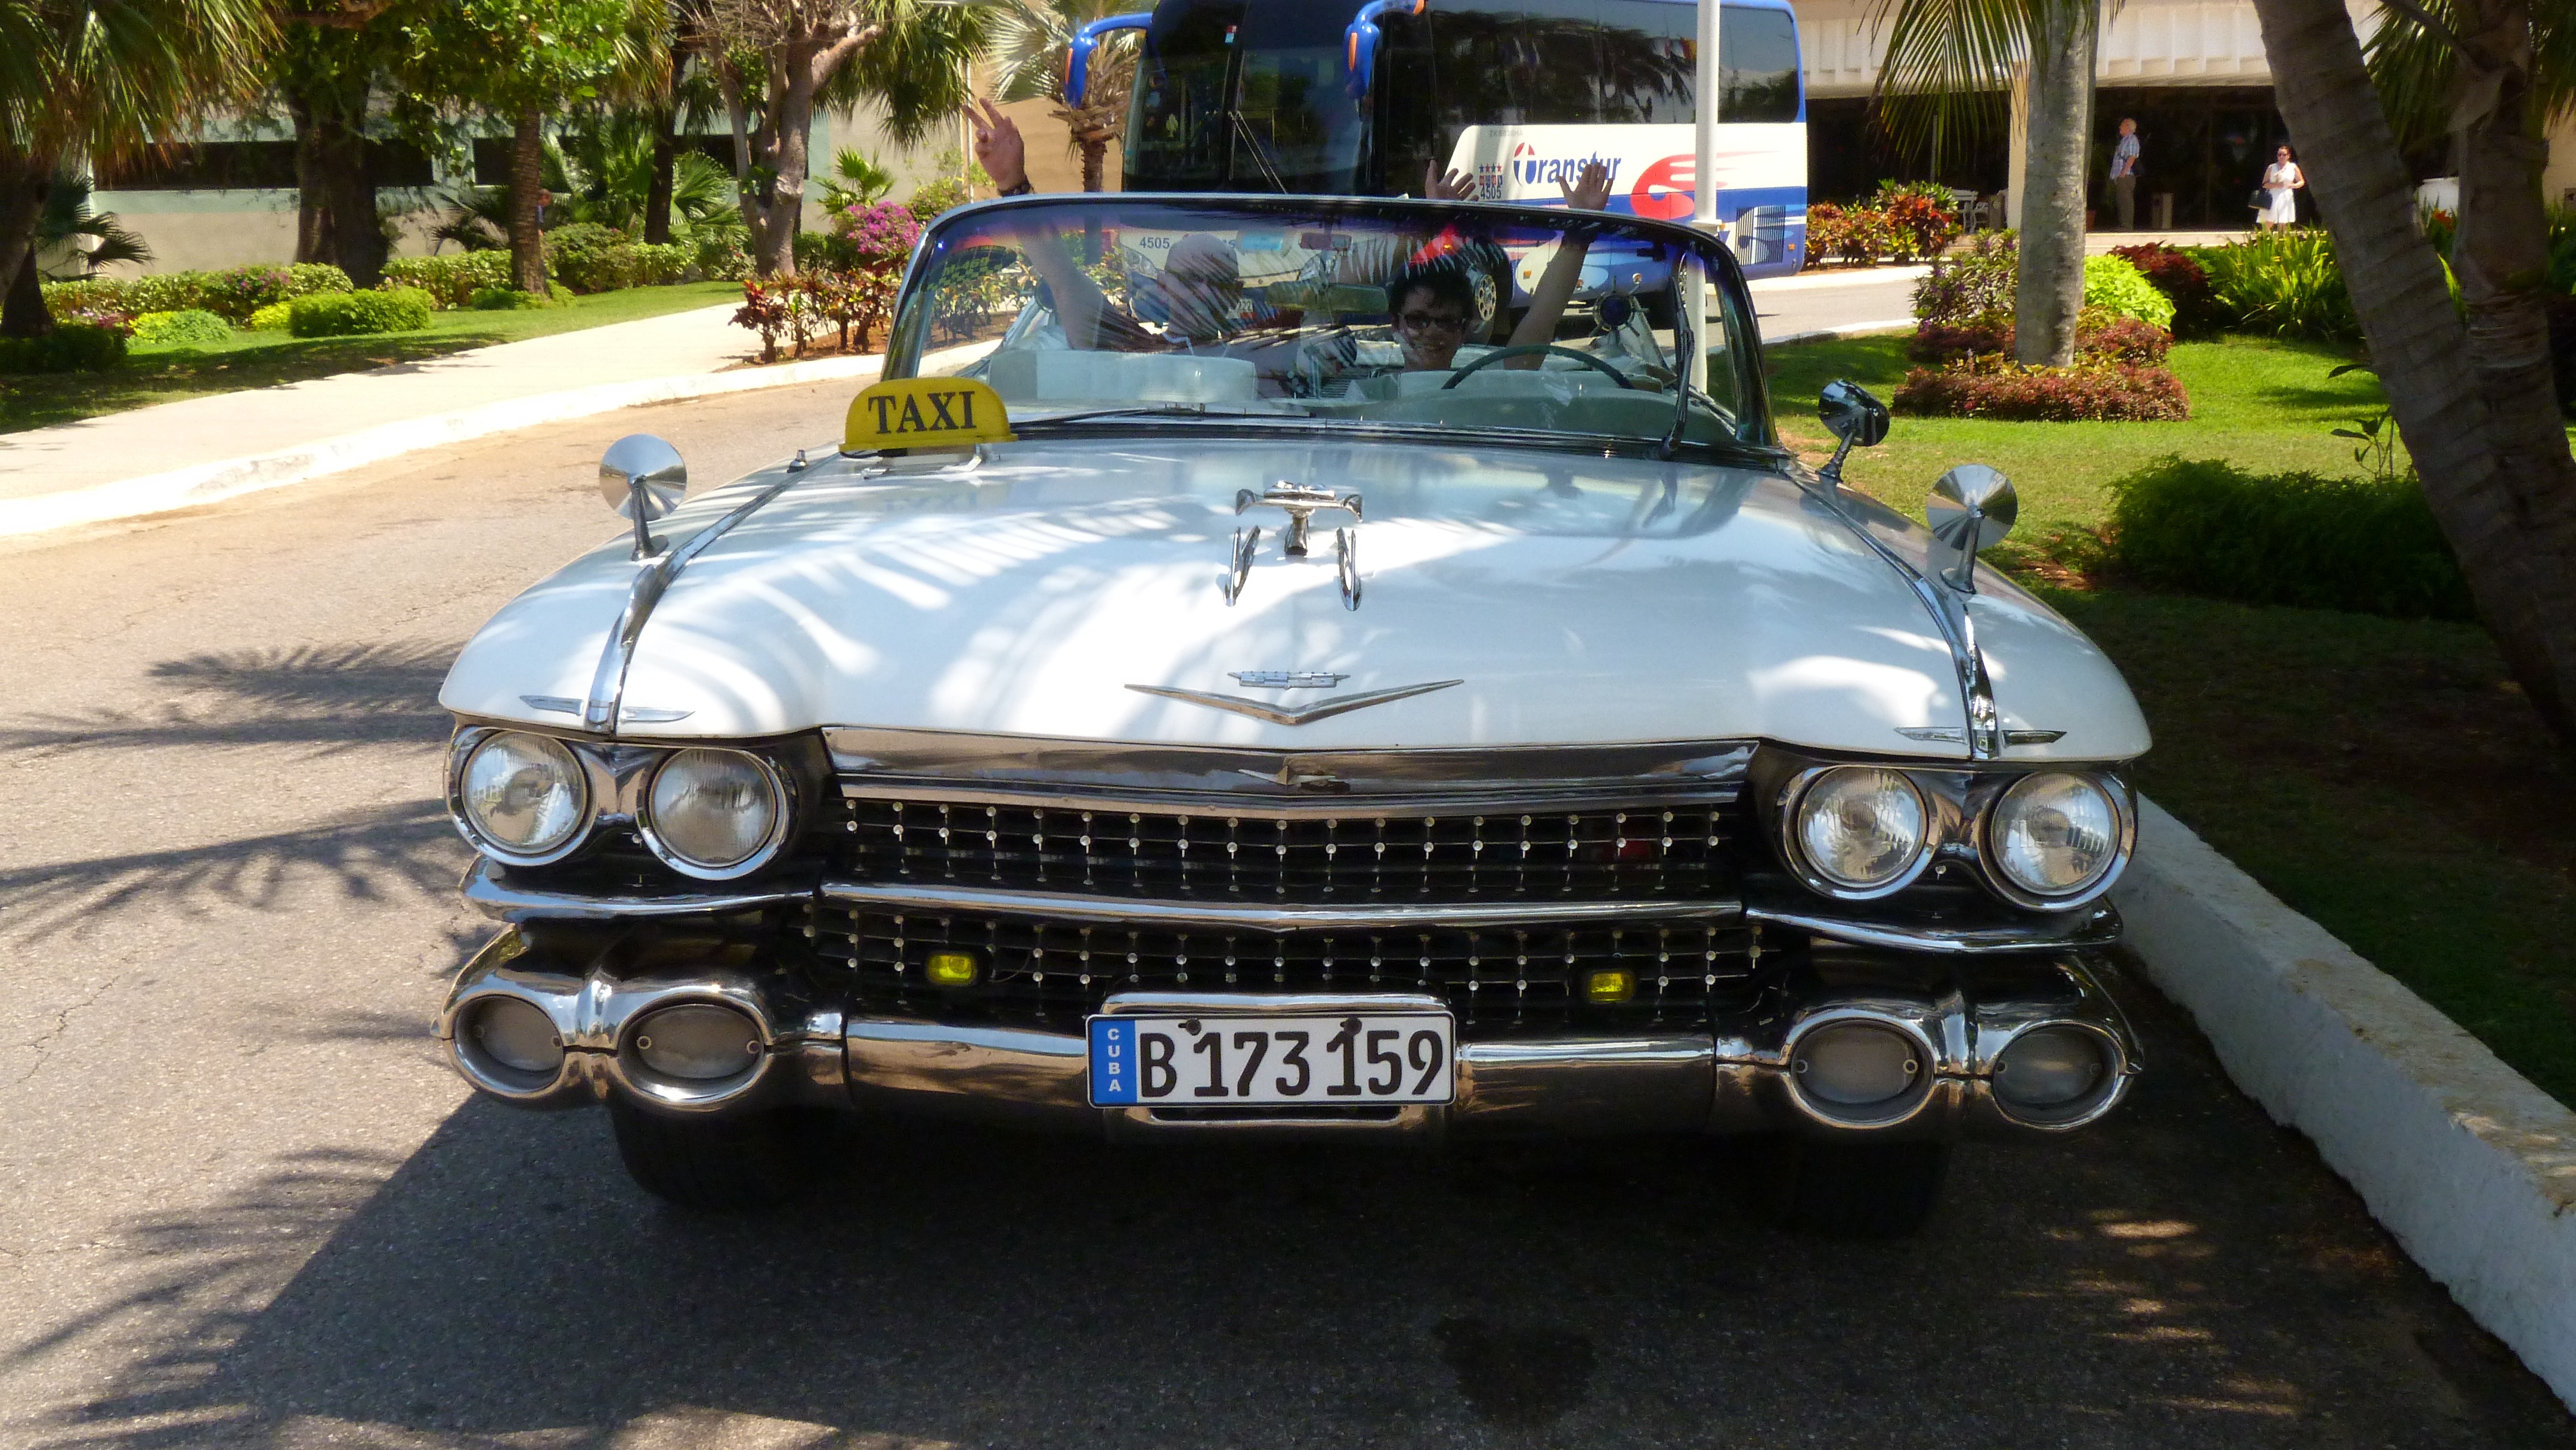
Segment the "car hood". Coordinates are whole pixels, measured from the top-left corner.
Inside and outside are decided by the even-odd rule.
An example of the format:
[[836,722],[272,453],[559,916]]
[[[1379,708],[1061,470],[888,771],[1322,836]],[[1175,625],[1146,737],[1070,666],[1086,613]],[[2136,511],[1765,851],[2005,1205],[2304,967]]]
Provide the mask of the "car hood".
[[[760,737],[840,725],[1160,743],[1347,749],[1761,738],[1828,750],[1958,759],[1965,744],[1905,735],[1963,725],[1958,675],[1945,639],[1909,580],[1859,536],[1854,520],[1783,477],[1760,470],[1483,447],[1171,436],[997,444],[962,466],[836,459],[808,470],[687,562],[640,630],[625,675],[620,734],[668,740]],[[638,569],[621,534],[507,604],[464,650],[442,689],[441,704],[464,716],[573,727]],[[2060,735],[2010,750],[2014,758],[2116,760],[2142,753],[2149,737],[2128,689],[2096,647],[2048,607],[1987,570],[1970,609],[2007,729]],[[1283,481],[1362,494],[1366,521],[1318,512],[1309,557],[1283,555],[1284,512],[1236,499]],[[1436,684],[1441,688],[1295,725],[1136,689],[1183,690],[1296,712],[1340,697]],[[677,543],[788,475],[772,470],[699,497],[656,527]],[[1868,506],[1854,511],[1901,555],[1922,553],[1921,529]],[[1237,600],[1222,589],[1237,528],[1263,529]],[[1349,608],[1336,562],[1336,525],[1354,537],[1362,594]],[[1297,672],[1340,678],[1285,688],[1238,681],[1236,672]]]

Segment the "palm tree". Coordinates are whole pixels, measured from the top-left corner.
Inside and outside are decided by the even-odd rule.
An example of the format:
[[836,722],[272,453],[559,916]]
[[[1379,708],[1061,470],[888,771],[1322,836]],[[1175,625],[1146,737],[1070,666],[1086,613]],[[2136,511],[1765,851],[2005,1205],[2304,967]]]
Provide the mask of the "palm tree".
[[28,337],[51,329],[34,266],[33,245],[55,175],[81,162],[107,171],[186,131],[212,106],[256,86],[259,56],[274,28],[267,10],[258,0],[12,0],[0,6],[0,267],[9,273],[6,312],[0,312],[0,333]]
[[2072,361],[2076,320],[2082,304],[2085,203],[2093,86],[2102,14],[2096,0],[1882,0],[1875,19],[1886,28],[1887,49],[1876,98],[1901,143],[1929,143],[1936,154],[1957,134],[1998,120],[2016,72],[2026,70],[2026,152],[2015,315],[2018,358],[2022,363],[2064,366]]
[[45,281],[80,280],[96,275],[105,265],[120,262],[143,264],[152,260],[151,248],[113,212],[91,209],[92,188],[88,181],[75,177],[57,177],[35,235],[39,258],[51,256],[57,265],[43,274]]
[[[2516,0],[2383,0],[2383,24],[2409,28],[2375,47],[2385,90],[2375,82],[2343,0],[2255,0],[2280,106],[2300,151],[2383,387],[2430,504],[2464,570],[2481,614],[2527,696],[2563,739],[2576,746],[2576,468],[2554,392],[2541,295],[2548,247],[2539,176],[2545,122],[2567,111],[2576,82],[2568,9]],[[2399,149],[2400,126],[2422,126],[2427,98],[2438,96],[2461,164],[2460,218],[2452,256],[2462,307],[2456,310],[2432,245],[2413,222],[2412,183]]]
[[1012,0],[995,10],[986,58],[993,71],[995,97],[1004,102],[1044,98],[1055,103],[1050,114],[1063,121],[1082,160],[1083,190],[1096,193],[1105,186],[1105,154],[1127,119],[1139,48],[1133,31],[1115,31],[1102,38],[1089,63],[1081,106],[1070,105],[1066,97],[1068,53],[1078,31],[1088,23],[1141,8],[1143,0]]

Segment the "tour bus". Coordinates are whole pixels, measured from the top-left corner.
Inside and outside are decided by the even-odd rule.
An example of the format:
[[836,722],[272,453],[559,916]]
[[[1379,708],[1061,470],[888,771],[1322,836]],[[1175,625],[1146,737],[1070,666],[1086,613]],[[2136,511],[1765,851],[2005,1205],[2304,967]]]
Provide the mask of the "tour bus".
[[[1068,78],[1078,90],[1099,37],[1120,27],[1144,31],[1124,154],[1124,190],[1392,195],[1421,194],[1428,162],[1474,175],[1483,198],[1558,202],[1558,183],[1595,158],[1612,169],[1612,211],[1679,220],[1694,210],[1697,5],[1691,0],[1162,0],[1152,11],[1096,22],[1077,39]],[[1791,274],[1803,261],[1806,191],[1805,107],[1795,18],[1786,0],[1730,0],[1721,9],[1721,90],[1716,211],[1748,275]]]

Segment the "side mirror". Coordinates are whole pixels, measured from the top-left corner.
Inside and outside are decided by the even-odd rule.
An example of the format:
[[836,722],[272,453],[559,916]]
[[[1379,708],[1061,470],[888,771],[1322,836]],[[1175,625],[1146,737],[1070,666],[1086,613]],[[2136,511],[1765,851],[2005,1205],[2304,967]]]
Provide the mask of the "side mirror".
[[1847,380],[1836,380],[1821,391],[1818,413],[1821,422],[1840,440],[1836,453],[1819,475],[1830,485],[1839,489],[1845,460],[1853,447],[1874,447],[1883,441],[1890,427],[1890,413],[1886,406],[1866,390]]
[[2008,479],[1997,470],[1983,464],[1960,464],[1937,479],[1925,510],[1935,542],[1931,554],[1936,573],[1951,587],[1964,594],[1974,594],[1973,569],[1976,554],[2009,536],[2017,516],[2017,494]]
[[603,498],[619,516],[633,520],[635,535],[635,558],[640,559],[657,552],[658,546],[649,534],[649,523],[673,512],[686,494],[687,474],[683,458],[674,446],[653,434],[633,434],[618,439],[607,450],[600,465],[599,482]]

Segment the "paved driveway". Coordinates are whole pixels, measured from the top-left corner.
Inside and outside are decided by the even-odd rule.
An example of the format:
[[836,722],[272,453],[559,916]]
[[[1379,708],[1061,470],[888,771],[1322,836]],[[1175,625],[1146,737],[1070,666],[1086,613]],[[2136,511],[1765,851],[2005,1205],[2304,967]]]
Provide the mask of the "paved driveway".
[[1932,1230],[1900,1245],[1820,1244],[1759,1228],[1736,1193],[1739,1164],[1692,1141],[1500,1150],[1127,1151],[951,1130],[887,1129],[844,1135],[828,1191],[768,1216],[701,1221],[656,1206],[625,1185],[597,1114],[525,1115],[471,1101],[435,1060],[424,1024],[480,925],[451,904],[464,853],[438,812],[436,684],[454,647],[506,596],[612,526],[590,483],[600,445],[632,427],[666,432],[709,480],[835,432],[844,392],[812,388],[586,420],[88,539],[0,551],[0,1284],[0,1445],[303,1447],[1314,1446],[2502,1446],[2570,1444],[2565,1412],[2400,1256],[2306,1148],[2235,1096],[2170,1009],[2130,986],[2152,1073],[2122,1117],[2073,1144],[1970,1147]]

